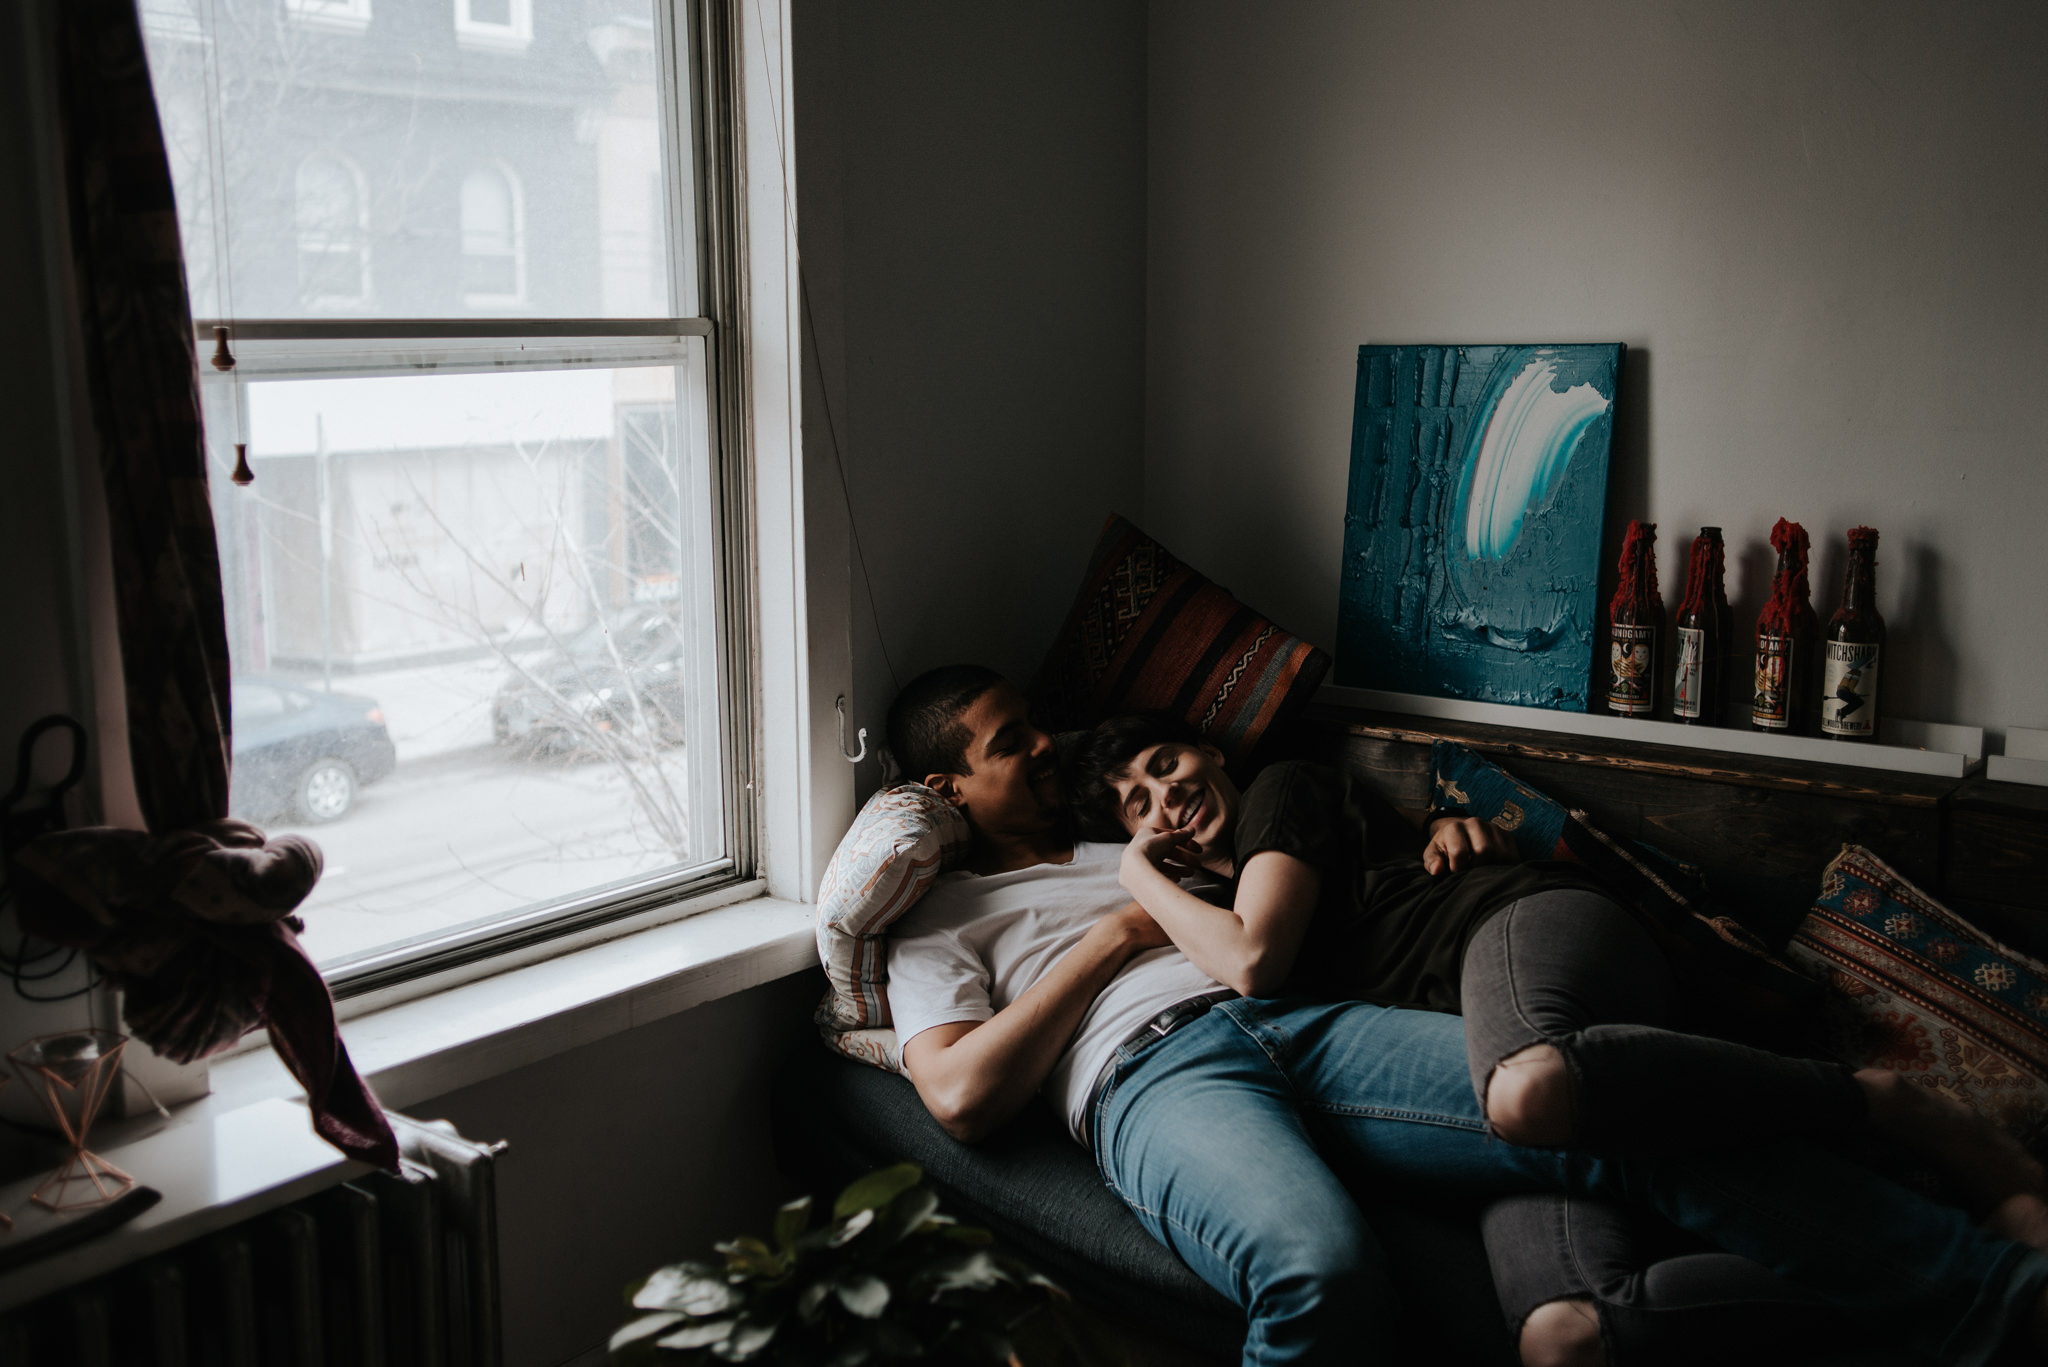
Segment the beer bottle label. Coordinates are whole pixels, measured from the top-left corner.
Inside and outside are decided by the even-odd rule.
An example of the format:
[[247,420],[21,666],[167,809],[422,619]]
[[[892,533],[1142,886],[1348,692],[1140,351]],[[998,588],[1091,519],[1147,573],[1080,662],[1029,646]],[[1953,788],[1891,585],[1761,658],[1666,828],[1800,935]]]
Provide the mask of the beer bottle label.
[[1612,627],[1611,648],[1611,679],[1608,698],[1610,710],[1623,715],[1648,715],[1652,710],[1655,649],[1655,626],[1614,623]]
[[1680,627],[1678,631],[1677,661],[1673,695],[1673,712],[1677,717],[1695,718],[1701,716],[1704,704],[1705,629]]
[[1792,637],[1768,634],[1757,637],[1753,722],[1756,727],[1775,730],[1790,730],[1792,725],[1791,704],[1794,662]]
[[1821,723],[1823,731],[1832,735],[1852,737],[1874,736],[1876,726],[1880,647],[1874,643],[1864,644],[1830,641],[1827,645],[1821,705]]

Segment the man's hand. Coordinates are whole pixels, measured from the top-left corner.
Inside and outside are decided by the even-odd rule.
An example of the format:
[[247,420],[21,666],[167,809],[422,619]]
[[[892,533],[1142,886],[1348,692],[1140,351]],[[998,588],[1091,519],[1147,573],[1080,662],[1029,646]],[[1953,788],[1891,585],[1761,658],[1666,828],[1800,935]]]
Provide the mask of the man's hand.
[[1173,882],[1200,873],[1201,848],[1192,838],[1187,827],[1163,832],[1149,831],[1136,834],[1125,848],[1120,867],[1120,880],[1125,888],[1137,893],[1144,884],[1145,874],[1155,870]]
[[1105,917],[1097,926],[1105,933],[1112,935],[1134,955],[1170,945],[1172,941],[1165,931],[1142,905],[1133,901],[1120,910]]
[[1518,856],[1511,836],[1493,825],[1473,817],[1442,817],[1430,825],[1430,837],[1422,856],[1425,869],[1430,874],[1455,873],[1480,864],[1517,862]]

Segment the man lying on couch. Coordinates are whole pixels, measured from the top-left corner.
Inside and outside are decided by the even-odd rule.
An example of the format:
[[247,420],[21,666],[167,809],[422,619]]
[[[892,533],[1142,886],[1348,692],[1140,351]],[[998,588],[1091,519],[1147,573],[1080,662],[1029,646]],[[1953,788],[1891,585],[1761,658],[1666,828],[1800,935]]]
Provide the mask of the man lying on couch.
[[[1461,1025],[1455,1017],[1365,1004],[1241,998],[1198,970],[1120,887],[1121,846],[1072,845],[1060,831],[1055,753],[1014,689],[988,670],[954,666],[914,680],[891,708],[888,737],[900,763],[962,811],[975,836],[967,873],[946,877],[891,929],[888,992],[906,1071],[931,1114],[956,1138],[971,1141],[990,1132],[1044,1090],[1118,1196],[1201,1277],[1247,1312],[1246,1363],[1370,1359],[1395,1310],[1376,1241],[1345,1184],[1408,1183],[1493,1193],[1561,1191],[1634,1203],[1755,1262],[1942,1362],[1986,1362],[2007,1340],[2048,1346],[2048,1257],[1975,1229],[1961,1212],[1921,1199],[1818,1146],[1791,1142],[1675,1157],[1600,1159],[1489,1139],[1471,1087]],[[1585,1307],[1558,1301],[1524,1320],[1519,1344],[1526,1362],[1605,1361],[1608,1347]],[[1785,1297],[1758,1273],[1759,1298]]]

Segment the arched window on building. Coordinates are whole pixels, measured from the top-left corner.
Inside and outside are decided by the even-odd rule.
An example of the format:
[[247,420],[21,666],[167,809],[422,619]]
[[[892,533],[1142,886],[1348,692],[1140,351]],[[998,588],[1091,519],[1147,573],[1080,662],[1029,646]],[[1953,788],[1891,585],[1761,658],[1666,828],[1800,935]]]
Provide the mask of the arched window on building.
[[489,165],[472,170],[462,181],[460,201],[464,303],[471,306],[507,305],[524,302],[526,274],[523,211],[518,183],[507,168]]
[[318,153],[301,162],[295,178],[295,218],[298,249],[299,296],[303,304],[312,308],[345,308],[368,304],[371,290],[367,190],[360,171],[349,161],[333,153]]

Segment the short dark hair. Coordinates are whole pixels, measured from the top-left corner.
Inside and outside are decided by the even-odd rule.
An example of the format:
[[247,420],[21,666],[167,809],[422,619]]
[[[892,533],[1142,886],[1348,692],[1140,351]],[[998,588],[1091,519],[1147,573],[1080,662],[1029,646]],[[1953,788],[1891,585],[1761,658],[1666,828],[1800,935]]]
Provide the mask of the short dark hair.
[[970,774],[966,751],[972,737],[959,719],[961,714],[989,689],[1005,681],[999,672],[979,665],[955,664],[929,670],[905,685],[891,705],[886,720],[887,742],[905,780],[920,781],[934,773]]
[[1111,779],[1122,774],[1136,756],[1155,745],[1169,742],[1192,745],[1205,744],[1205,737],[1195,725],[1179,715],[1163,711],[1148,711],[1111,717],[1080,738],[1062,759],[1062,787],[1074,824],[1084,840],[1121,841],[1129,838],[1120,818],[1120,803]]

